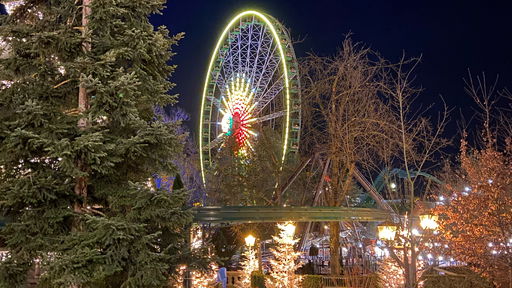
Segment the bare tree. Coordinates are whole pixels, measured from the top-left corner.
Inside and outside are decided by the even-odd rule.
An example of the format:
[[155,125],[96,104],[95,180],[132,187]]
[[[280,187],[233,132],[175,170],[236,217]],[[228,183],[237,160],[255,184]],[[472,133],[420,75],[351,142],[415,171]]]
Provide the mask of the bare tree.
[[[415,206],[415,196],[426,195],[425,190],[430,189],[420,176],[433,171],[444,147],[450,142],[441,136],[445,126],[448,121],[448,109],[444,102],[435,120],[427,116],[433,110],[421,107],[414,102],[421,91],[413,86],[413,70],[420,60],[402,58],[396,63],[391,63],[370,49],[359,44],[354,44],[348,36],[338,53],[332,57],[322,57],[310,54],[302,63],[303,105],[303,138],[302,149],[306,151],[326,151],[328,159],[326,169],[329,179],[321,189],[324,204],[331,206],[346,206],[346,198],[353,189],[355,180],[361,178],[360,171],[365,172],[368,177],[385,168],[394,167],[404,171],[400,177],[404,180],[399,189],[388,190],[387,198],[401,199],[406,213],[414,216],[419,208]],[[415,244],[412,240],[412,245],[403,253],[404,259],[395,258],[405,271],[407,288],[416,285],[416,259]],[[330,227],[331,274],[340,273],[340,262],[339,223],[332,222]],[[404,212],[381,201],[381,208],[390,209],[401,221],[403,230],[411,234],[414,217],[399,217]]]
[[[303,60],[301,73],[303,89],[303,138],[302,149],[308,151],[325,151],[329,160],[328,174],[329,180],[323,191],[324,203],[330,206],[343,206],[354,184],[354,177],[357,167],[372,171],[380,165],[391,148],[395,140],[390,138],[391,133],[390,129],[394,129],[395,120],[385,100],[382,93],[388,82],[382,70],[387,64],[372,50],[359,44],[354,43],[347,37],[338,53],[332,57],[323,57],[311,54]],[[333,221],[330,225],[330,236],[331,274],[340,274],[340,262],[339,223]]]
[[[383,88],[383,93],[388,96],[389,106],[396,120],[393,132],[397,150],[388,156],[387,167],[394,167],[406,172],[401,175],[402,182],[397,188],[388,190],[390,198],[402,200],[402,207],[405,211],[407,217],[400,217],[399,229],[401,229],[402,241],[407,242],[403,246],[403,259],[394,258],[405,271],[405,284],[407,288],[416,287],[418,282],[417,275],[417,260],[419,243],[420,239],[413,235],[413,225],[418,223],[417,216],[422,208],[416,200],[417,196],[424,200],[428,197],[431,178],[418,177],[427,173],[433,173],[438,167],[443,154],[443,148],[449,144],[449,140],[443,137],[443,132],[448,121],[449,109],[443,101],[437,113],[432,113],[434,106],[422,107],[415,102],[421,90],[414,87],[414,76],[413,71],[421,59],[406,59],[404,55],[398,63],[390,65],[388,70],[386,70],[388,82]],[[401,214],[396,207],[395,208],[396,214]]]

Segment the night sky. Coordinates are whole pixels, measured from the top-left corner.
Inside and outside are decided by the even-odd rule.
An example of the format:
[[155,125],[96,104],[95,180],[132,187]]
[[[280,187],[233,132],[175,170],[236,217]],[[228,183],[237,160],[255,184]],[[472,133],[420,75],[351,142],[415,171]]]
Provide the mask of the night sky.
[[172,61],[179,66],[172,80],[178,85],[173,91],[180,94],[180,105],[190,113],[193,121],[189,124],[194,132],[197,130],[200,100],[208,61],[218,36],[229,20],[243,10],[254,9],[271,15],[279,20],[291,30],[292,39],[306,39],[294,47],[299,58],[310,52],[325,55],[334,53],[346,34],[352,32],[354,41],[360,41],[376,50],[389,60],[397,61],[404,51],[409,56],[422,56],[422,62],[416,71],[417,77],[416,84],[425,89],[419,100],[424,107],[439,101],[440,94],[454,110],[448,134],[456,133],[455,121],[460,118],[459,110],[469,112],[472,102],[463,90],[463,77],[467,77],[468,67],[474,74],[484,72],[491,81],[499,74],[499,87],[512,87],[512,12],[510,1],[495,2],[491,1],[360,1],[294,0],[282,1],[273,0],[245,1],[223,0],[170,0],[163,15],[151,17],[152,24],[168,26],[173,33],[185,32],[186,36],[175,50],[178,54]]

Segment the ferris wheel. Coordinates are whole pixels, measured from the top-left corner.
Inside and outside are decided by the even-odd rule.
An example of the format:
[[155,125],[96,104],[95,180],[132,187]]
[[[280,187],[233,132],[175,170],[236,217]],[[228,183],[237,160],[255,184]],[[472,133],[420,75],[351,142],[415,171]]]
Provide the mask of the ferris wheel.
[[[298,73],[298,66],[290,37],[285,27],[272,17],[256,11],[245,11],[234,17],[227,25],[220,36],[213,51],[209,64],[202,97],[199,135],[200,139],[199,143],[202,179],[205,185],[205,171],[214,166],[217,153],[222,149],[232,149],[236,157],[247,157],[253,150],[254,145],[258,140],[259,132],[267,127],[275,131],[282,137],[281,164],[285,160],[288,153],[298,150],[300,131],[300,83]],[[235,145],[227,146],[226,143],[231,139]]]

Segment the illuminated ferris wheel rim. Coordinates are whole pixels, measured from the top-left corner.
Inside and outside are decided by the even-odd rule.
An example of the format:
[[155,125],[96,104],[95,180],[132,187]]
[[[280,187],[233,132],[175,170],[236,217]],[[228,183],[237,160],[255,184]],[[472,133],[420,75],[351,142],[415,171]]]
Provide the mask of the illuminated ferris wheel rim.
[[[284,28],[279,22],[272,17],[259,12],[250,10],[251,11],[245,11],[235,16],[227,25],[218,39],[214,50],[211,56],[205,80],[202,98],[199,133],[200,140],[199,145],[201,172],[203,183],[205,185],[205,164],[208,160],[211,166],[211,158],[205,161],[204,148],[211,150],[211,135],[206,136],[208,140],[204,141],[205,129],[204,124],[208,122],[207,133],[211,133],[212,113],[210,109],[209,119],[205,121],[205,105],[210,91],[209,84],[213,83],[218,80],[213,78],[213,69],[216,68],[216,62],[220,57],[222,44],[226,45],[226,42],[231,35],[231,30],[235,27],[240,28],[236,24],[246,17],[253,17],[253,25],[256,18],[264,24],[265,32],[269,33],[276,47],[279,60],[278,66],[281,66],[283,80],[283,111],[279,111],[284,114],[283,140],[281,163],[284,163],[290,144],[290,119],[293,109],[300,114],[300,101],[300,94],[297,102],[291,108],[290,83],[289,66],[293,66],[296,76],[297,64],[290,39]],[[294,126],[294,148],[298,148],[298,143],[300,124],[300,115]],[[226,111],[218,110],[225,116],[222,120],[222,128],[225,129],[226,125]],[[299,88],[295,92],[300,91],[300,84],[294,85]],[[217,79],[221,75],[219,71],[216,77]],[[230,82],[235,82],[234,77]],[[299,83],[297,78],[294,83]],[[212,92],[211,98],[215,97]],[[212,104],[209,104],[211,110]]]

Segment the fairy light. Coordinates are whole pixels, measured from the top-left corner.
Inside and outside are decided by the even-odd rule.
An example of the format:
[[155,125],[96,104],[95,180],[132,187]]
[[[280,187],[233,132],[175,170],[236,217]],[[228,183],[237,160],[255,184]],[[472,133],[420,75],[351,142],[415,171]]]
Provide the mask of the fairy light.
[[[379,275],[382,280],[382,287],[387,288],[400,288],[404,287],[406,275],[403,267],[399,264],[396,261],[393,257],[389,257],[382,260],[378,272]],[[418,255],[417,260],[417,268],[416,275],[418,279],[419,279],[422,272],[426,265],[421,255]],[[398,258],[403,258],[403,251],[395,251]],[[409,252],[408,254],[409,258],[411,255]]]
[[219,268],[217,264],[213,262],[211,262],[207,270],[203,272],[204,271],[199,271],[195,270],[191,272],[192,280],[192,287],[199,288],[205,288],[212,287],[212,286],[216,281],[216,272]]

